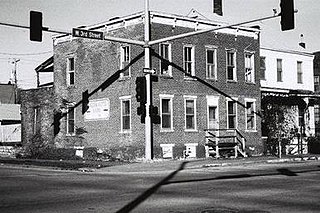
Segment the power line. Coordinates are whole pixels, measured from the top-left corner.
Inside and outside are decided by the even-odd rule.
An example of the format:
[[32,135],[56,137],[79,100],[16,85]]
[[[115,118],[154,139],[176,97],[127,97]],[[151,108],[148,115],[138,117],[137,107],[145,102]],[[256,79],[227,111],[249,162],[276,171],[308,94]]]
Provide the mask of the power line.
[[14,55],[18,56],[33,55],[40,55],[45,54],[52,53],[52,51],[44,51],[46,52],[31,53],[10,53],[0,52],[1,55]]

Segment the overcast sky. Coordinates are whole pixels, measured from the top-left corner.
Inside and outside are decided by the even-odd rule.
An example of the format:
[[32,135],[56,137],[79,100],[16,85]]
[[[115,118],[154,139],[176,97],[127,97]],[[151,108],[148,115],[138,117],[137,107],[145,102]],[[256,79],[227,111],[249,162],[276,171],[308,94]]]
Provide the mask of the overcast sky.
[[[29,26],[29,11],[32,10],[43,12],[43,25],[52,29],[66,31],[71,31],[72,28],[83,25],[90,25],[103,22],[113,17],[129,15],[133,13],[143,11],[145,0],[0,0],[0,22]],[[36,77],[34,69],[42,62],[53,55],[51,33],[43,33],[43,43],[29,41],[29,30],[2,26],[0,26],[0,83],[7,83],[10,79],[13,66],[12,59],[20,59],[17,67],[18,83],[19,87],[26,88],[36,87]],[[251,25],[259,24],[262,28],[261,39],[261,46],[274,48],[299,50],[300,34],[303,34],[303,41],[307,44],[307,49],[300,49],[302,51],[313,52],[320,51],[320,26],[319,22],[320,18],[320,0],[295,0],[295,8],[299,11],[295,16],[296,25],[294,30],[283,32],[280,29],[280,18],[256,23]],[[212,0],[149,0],[151,10],[182,15],[187,15],[192,8],[195,9],[209,19],[232,23],[236,23],[261,17],[273,15],[273,9],[280,11],[279,0],[223,0],[223,17],[212,14]],[[43,81],[46,81],[46,76],[44,76]]]

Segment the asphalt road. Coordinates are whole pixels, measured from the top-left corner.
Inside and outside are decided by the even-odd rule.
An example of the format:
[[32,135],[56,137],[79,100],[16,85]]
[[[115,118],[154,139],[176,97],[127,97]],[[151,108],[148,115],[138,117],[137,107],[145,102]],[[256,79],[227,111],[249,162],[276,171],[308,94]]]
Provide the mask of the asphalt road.
[[174,213],[197,212],[201,213],[266,212],[320,212],[320,161],[308,162],[272,164],[258,164],[224,167],[196,168],[186,168],[183,162],[176,170],[166,171],[139,172],[139,170],[133,172],[117,171],[117,169],[87,173],[72,171],[65,171],[49,169],[31,168],[4,165],[0,166],[0,213],[15,212],[41,213],[48,212],[123,212],[152,213],[163,212]]

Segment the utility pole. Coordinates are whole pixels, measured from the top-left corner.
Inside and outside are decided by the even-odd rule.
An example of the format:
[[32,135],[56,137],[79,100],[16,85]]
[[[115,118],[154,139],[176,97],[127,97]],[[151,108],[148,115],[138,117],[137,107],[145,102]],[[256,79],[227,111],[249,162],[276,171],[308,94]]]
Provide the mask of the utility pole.
[[[145,125],[145,156],[146,160],[152,160],[153,156],[152,149],[153,144],[152,143],[152,126],[150,114],[151,99],[152,97],[151,90],[152,92],[151,85],[151,74],[147,73],[145,77],[146,77],[146,102],[145,106],[146,110]],[[144,39],[145,45],[144,43],[145,59],[145,69],[151,69],[150,45],[149,43],[150,39],[150,19],[149,4],[149,0],[145,0],[145,14],[144,35]]]
[[12,63],[14,64],[13,73],[14,89],[14,96],[15,96],[14,98],[16,104],[17,102],[17,63],[21,60],[19,59],[14,58]]

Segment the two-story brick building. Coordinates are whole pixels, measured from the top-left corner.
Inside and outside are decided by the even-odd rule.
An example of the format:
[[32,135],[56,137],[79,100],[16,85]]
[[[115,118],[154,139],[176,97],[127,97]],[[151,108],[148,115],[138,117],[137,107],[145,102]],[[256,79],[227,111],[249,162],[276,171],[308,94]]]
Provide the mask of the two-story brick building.
[[[227,28],[162,43],[151,47],[155,53],[152,59],[152,68],[156,70],[158,81],[152,84],[153,105],[158,106],[161,120],[160,125],[153,125],[153,149],[155,158],[179,158],[186,154],[190,157],[204,157],[210,154],[217,156],[216,144],[230,138],[237,148],[234,152],[244,153],[247,146],[258,153],[262,152],[260,117],[260,94],[259,57],[260,46],[258,29],[246,27],[235,28]],[[135,96],[136,78],[144,75],[143,47],[103,40],[93,40],[60,35],[54,38],[54,88],[59,100],[59,110],[68,114],[61,119],[60,131],[55,137],[55,143],[57,147],[81,146],[86,147],[97,147],[117,157],[140,158],[144,157],[145,136],[144,125],[137,114],[138,103]],[[210,21],[150,11],[151,21],[151,40],[158,39],[193,31],[221,26],[221,24]],[[102,32],[107,35],[144,41],[144,12],[128,16],[114,19],[104,23],[83,28]],[[81,109],[82,93],[87,90],[90,95],[88,111],[83,114]],[[115,80],[114,74],[121,69],[120,77]],[[82,134],[80,140],[77,133],[80,128]],[[131,62],[129,69],[124,69]],[[169,61],[160,60],[161,57]]]

